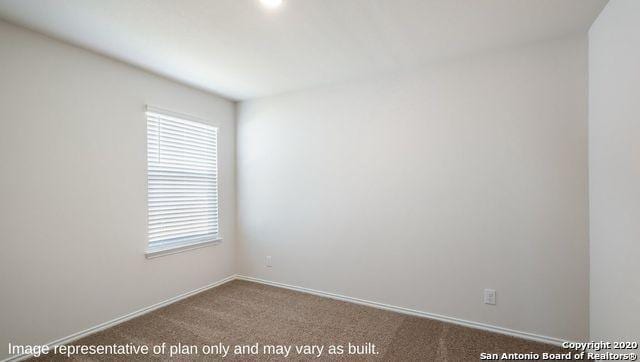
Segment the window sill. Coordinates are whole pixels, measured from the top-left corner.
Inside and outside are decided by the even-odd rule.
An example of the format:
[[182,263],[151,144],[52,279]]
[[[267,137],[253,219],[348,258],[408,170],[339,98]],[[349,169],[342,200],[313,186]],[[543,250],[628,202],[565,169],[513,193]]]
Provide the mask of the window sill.
[[201,241],[185,244],[169,246],[152,248],[145,250],[145,257],[148,259],[174,254],[205,247],[219,244],[222,240],[221,238]]

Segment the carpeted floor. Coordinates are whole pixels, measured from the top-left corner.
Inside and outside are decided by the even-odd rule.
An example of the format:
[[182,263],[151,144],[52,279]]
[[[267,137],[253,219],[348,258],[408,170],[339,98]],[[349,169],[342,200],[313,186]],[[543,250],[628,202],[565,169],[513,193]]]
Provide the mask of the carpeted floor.
[[[214,349],[205,351],[204,347],[222,344],[232,347],[225,360],[282,360],[283,355],[263,354],[262,347],[269,345],[293,345],[288,359],[301,360],[353,359],[358,360],[416,361],[465,361],[480,360],[480,353],[564,353],[561,348],[418,317],[414,317],[255,283],[236,280],[74,342],[74,346],[89,345],[147,345],[151,348],[164,342],[167,346],[163,355],[154,355],[152,351],[145,355],[75,355],[74,360],[129,360],[152,359],[204,360],[221,359]],[[296,353],[295,347],[305,345],[325,346],[320,358]],[[169,355],[169,345],[197,345],[197,354]],[[369,348],[366,354],[349,355],[348,344],[362,346],[371,343],[375,345],[377,354]],[[233,355],[236,344],[254,346],[257,342],[259,355],[252,355],[253,351],[247,350],[245,355]],[[330,345],[344,347],[343,355],[329,354]],[[64,360],[63,356],[49,354],[41,360]]]

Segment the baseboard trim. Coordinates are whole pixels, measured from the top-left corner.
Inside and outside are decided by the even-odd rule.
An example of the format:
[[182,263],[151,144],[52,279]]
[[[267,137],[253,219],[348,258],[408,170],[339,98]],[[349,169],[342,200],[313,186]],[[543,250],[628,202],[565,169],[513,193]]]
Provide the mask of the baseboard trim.
[[296,291],[353,303],[409,315],[427,318],[463,326],[520,338],[528,340],[560,346],[567,340],[526,332],[511,329],[447,316],[381,303],[318,290],[271,281],[258,278],[241,275],[236,275],[236,279],[248,281]]
[[[59,339],[53,341],[46,344],[50,347],[66,344],[95,333],[114,326],[129,320],[143,315],[155,310],[189,297],[226,283],[236,279],[236,275],[231,275],[221,280],[182,294],[170,298],[160,302],[108,321]],[[13,362],[25,360],[33,355],[31,355],[26,354],[22,355],[12,356],[1,361],[0,362]]]
[[[194,295],[235,280],[241,280],[258,283],[324,297],[404,314],[432,319],[463,326],[525,339],[559,346],[568,341],[558,338],[540,335],[472,321],[391,305],[313,289],[276,282],[263,279],[236,274],[197,289],[179,295],[119,317],[65,337],[46,343],[50,347],[70,343],[79,339],[119,324]],[[21,361],[31,357],[31,355],[19,355],[6,358],[0,362],[12,362]]]

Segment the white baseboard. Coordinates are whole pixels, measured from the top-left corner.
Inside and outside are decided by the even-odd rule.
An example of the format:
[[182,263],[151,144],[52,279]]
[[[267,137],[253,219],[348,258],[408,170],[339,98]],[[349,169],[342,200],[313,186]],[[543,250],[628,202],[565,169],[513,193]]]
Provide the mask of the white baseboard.
[[367,300],[306,288],[257,278],[240,275],[236,275],[236,279],[254,282],[263,284],[292,290],[329,298],[358,304],[408,315],[422,317],[482,330],[511,336],[533,341],[545,343],[560,346],[567,340],[526,332],[511,329],[462,319],[437,314],[405,308]]
[[[221,280],[165,300],[122,316],[73,334],[45,344],[51,347],[66,344],[100,331],[114,326],[129,320],[140,316],[160,308],[176,302],[204,291],[221,285],[236,279],[234,274]],[[1,361],[0,362],[14,362],[26,359],[33,355],[24,354],[10,357]]]
[[[410,309],[327,292],[251,277],[240,275],[232,275],[221,280],[202,287],[165,300],[87,329],[48,343],[49,347],[66,344],[137,317],[186,298],[234,280],[243,280],[301,292],[386,310],[414,316],[423,317],[473,328],[502,334],[534,341],[556,345],[561,345],[566,340],[486,324]],[[28,358],[32,355],[16,355],[5,359],[0,362],[17,362]]]

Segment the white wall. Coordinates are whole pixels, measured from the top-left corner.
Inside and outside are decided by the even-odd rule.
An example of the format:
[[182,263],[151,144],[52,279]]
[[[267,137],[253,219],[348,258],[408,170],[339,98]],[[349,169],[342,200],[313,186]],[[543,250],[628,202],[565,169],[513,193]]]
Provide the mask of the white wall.
[[[238,145],[239,270],[241,274],[553,337],[581,340],[588,337],[587,81],[587,57],[586,36],[552,41],[428,67],[415,71],[244,102],[239,106]],[[483,287],[498,290],[498,306],[481,304]],[[264,267],[266,255],[273,257],[273,268]]]
[[[8,24],[0,21],[0,258],[0,359],[6,356],[8,343],[44,343],[65,336],[216,281],[234,273],[235,192],[235,147],[234,104],[224,99],[183,86],[123,64],[50,39]],[[221,231],[225,240],[219,245],[150,260],[145,259],[146,234],[146,138],[145,103],[202,117],[220,125],[219,157],[220,173]]]
[[[240,105],[238,147],[239,250],[235,250],[234,103],[176,83],[0,21],[0,232],[2,251],[0,255],[0,344],[49,342],[239,272],[247,275],[559,338],[584,339],[588,333],[588,294],[586,114],[586,41],[582,36],[506,50],[401,73],[246,102]],[[220,175],[222,244],[152,260],[145,259],[146,217],[145,103],[209,119],[220,126]],[[498,306],[481,305],[482,288],[498,289]],[[264,267],[264,256],[273,256],[273,268]]]
[[640,64],[640,2],[635,0],[612,0],[606,7],[589,31],[589,150],[590,202],[591,308],[590,312],[591,338],[595,340],[640,340],[640,322],[637,315],[640,307]]

